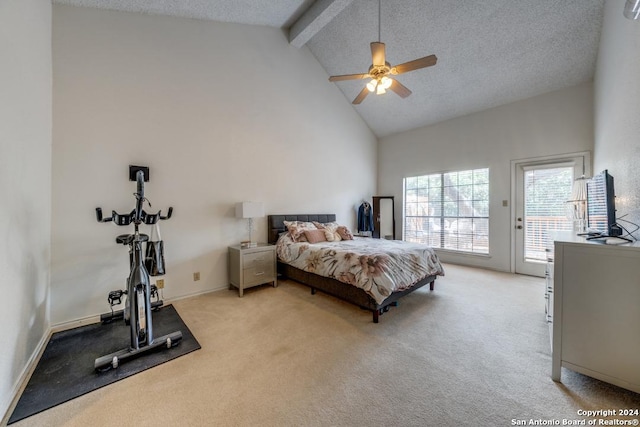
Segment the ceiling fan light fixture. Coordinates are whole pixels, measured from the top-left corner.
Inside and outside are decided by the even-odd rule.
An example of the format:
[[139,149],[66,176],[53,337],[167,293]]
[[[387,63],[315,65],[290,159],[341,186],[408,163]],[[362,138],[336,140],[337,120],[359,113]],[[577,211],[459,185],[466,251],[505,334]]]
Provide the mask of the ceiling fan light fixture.
[[394,66],[386,61],[385,44],[381,42],[380,32],[381,24],[381,1],[378,0],[378,41],[370,43],[372,61],[371,65],[366,73],[355,74],[335,75],[329,77],[329,81],[334,82],[348,80],[358,80],[368,78],[372,78],[361,90],[352,102],[355,105],[360,104],[366,97],[370,93],[374,92],[378,95],[385,94],[388,88],[402,98],[408,97],[412,92],[398,81],[386,76],[402,74],[419,69],[429,67],[436,64],[437,58],[434,54],[426,57],[416,59]]
[[640,20],[640,0],[627,0],[625,5],[623,14],[627,18],[633,20]]

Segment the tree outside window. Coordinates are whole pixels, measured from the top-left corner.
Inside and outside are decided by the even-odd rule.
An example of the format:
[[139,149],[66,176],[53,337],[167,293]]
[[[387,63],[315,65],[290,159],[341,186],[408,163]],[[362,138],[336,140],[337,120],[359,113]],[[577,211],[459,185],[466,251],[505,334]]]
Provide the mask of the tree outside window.
[[465,252],[488,254],[489,248],[489,168],[462,171],[448,172],[405,178],[404,207],[405,211],[404,240],[425,243],[433,247]]

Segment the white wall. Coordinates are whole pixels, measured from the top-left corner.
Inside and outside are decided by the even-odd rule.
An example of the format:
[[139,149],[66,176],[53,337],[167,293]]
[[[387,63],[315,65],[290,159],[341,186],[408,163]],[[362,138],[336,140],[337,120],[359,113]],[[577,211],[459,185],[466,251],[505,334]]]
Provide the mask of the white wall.
[[463,170],[490,167],[490,256],[462,255],[440,252],[441,259],[447,261],[506,271],[510,270],[510,254],[511,228],[510,207],[502,207],[502,200],[510,200],[511,190],[510,186],[511,160],[593,150],[593,91],[591,83],[585,83],[574,87],[549,93],[415,130],[386,137],[380,141],[378,151],[378,193],[385,196],[390,195],[395,196],[397,236],[402,236],[402,210],[403,204],[402,183],[404,177],[444,171]]
[[[615,185],[617,216],[628,214],[624,219],[640,225],[640,174],[638,166],[640,159],[640,55],[640,22],[629,20],[623,17],[624,0],[611,0],[606,2],[602,32],[594,82],[595,102],[595,137],[594,172],[599,172],[605,169],[614,177]],[[633,231],[635,226],[620,222],[625,227]],[[635,237],[640,239],[640,233],[635,233]]]
[[50,176],[51,172],[51,5],[49,0],[3,0],[0,4],[0,139],[0,269],[0,294],[3,298],[0,322],[2,329],[0,336],[0,419],[7,410],[29,363],[35,356],[40,345],[47,335],[49,324],[49,305],[51,202]]
[[[307,48],[297,49],[289,45],[282,31],[270,28],[63,6],[53,7],[54,98],[52,266],[52,323],[57,324],[109,311],[105,299],[109,290],[124,288],[128,271],[127,250],[113,241],[116,236],[132,229],[95,222],[94,207],[128,213],[133,207],[134,184],[127,181],[128,164],[151,166],[151,179],[146,188],[154,210],[175,207],[174,218],[161,224],[168,266],[164,296],[171,298],[227,287],[227,246],[247,238],[246,221],[234,219],[234,203],[247,200],[265,202],[266,213],[336,213],[340,222],[355,226],[354,205],[375,192],[376,138],[333,84]],[[266,218],[257,220],[255,236],[264,241],[267,235]],[[194,283],[192,273],[201,272],[201,280]]]

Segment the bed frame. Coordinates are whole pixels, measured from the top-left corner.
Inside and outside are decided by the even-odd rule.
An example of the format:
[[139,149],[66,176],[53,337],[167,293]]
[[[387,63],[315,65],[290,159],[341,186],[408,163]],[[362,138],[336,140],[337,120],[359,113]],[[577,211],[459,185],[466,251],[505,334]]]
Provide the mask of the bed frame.
[[[335,279],[325,277],[298,269],[285,263],[278,261],[277,265],[278,273],[285,278],[294,280],[310,287],[313,295],[319,290],[372,312],[374,324],[379,322],[379,316],[388,311],[391,306],[397,306],[400,298],[428,284],[430,285],[430,290],[433,290],[436,276],[430,276],[426,277],[410,288],[402,291],[393,292],[389,297],[379,304],[363,290],[354,286],[347,285]],[[294,215],[268,215],[268,243],[276,244],[279,234],[287,231],[283,221],[316,221],[322,223],[331,222],[336,220],[335,214],[298,214]]]

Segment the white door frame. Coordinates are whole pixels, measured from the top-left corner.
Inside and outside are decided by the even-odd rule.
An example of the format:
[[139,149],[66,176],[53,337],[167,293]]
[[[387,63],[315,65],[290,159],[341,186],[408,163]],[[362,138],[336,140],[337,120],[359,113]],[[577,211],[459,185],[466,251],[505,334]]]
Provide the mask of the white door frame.
[[591,151],[583,151],[581,152],[569,153],[558,155],[548,156],[511,160],[511,168],[510,223],[510,243],[511,247],[510,254],[510,272],[516,273],[516,216],[517,208],[516,204],[517,196],[516,197],[517,188],[516,181],[519,168],[526,166],[542,166],[546,164],[553,164],[567,162],[574,162],[576,158],[581,157],[584,161],[584,177],[592,177],[591,162]]

